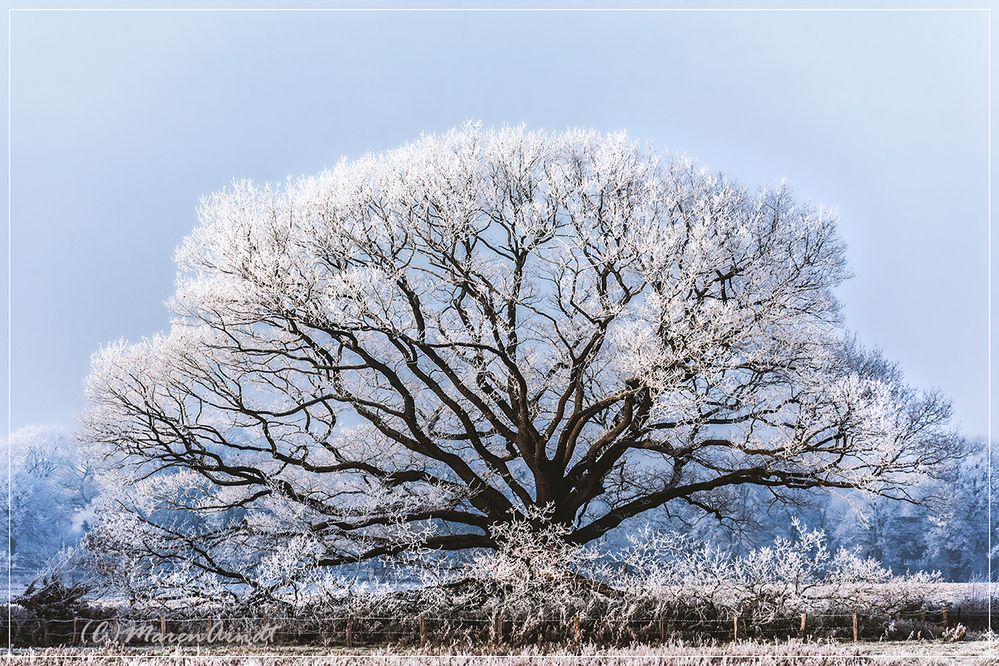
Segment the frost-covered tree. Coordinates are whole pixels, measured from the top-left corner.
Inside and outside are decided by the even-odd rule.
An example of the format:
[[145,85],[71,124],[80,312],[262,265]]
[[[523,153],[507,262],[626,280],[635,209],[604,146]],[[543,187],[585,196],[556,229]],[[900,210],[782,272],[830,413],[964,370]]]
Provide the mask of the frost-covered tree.
[[[98,492],[97,474],[99,459],[67,429],[49,426],[33,426],[17,430],[0,443],[0,456],[10,460],[9,475],[0,476],[0,495],[7,498],[9,481],[10,503],[3,501],[2,524],[7,525],[9,511],[12,565],[18,578],[29,577],[61,549],[75,545],[83,535],[92,519],[89,513],[89,505]],[[7,542],[5,538],[0,544],[6,558]]]
[[[987,446],[984,441],[956,437],[954,443],[955,454],[950,464],[940,466],[930,475],[913,484],[908,493],[916,502],[899,503],[881,497],[865,495],[855,491],[846,493],[827,505],[836,541],[857,548],[862,555],[878,560],[898,573],[908,570],[940,571],[950,580],[984,579],[988,566],[988,542],[989,538]],[[992,497],[999,497],[999,486],[993,477]],[[993,542],[998,543],[993,526]]]
[[[999,475],[988,473],[988,444],[982,440],[968,440],[963,442],[964,455],[958,464],[932,485],[933,500],[928,506],[925,534],[926,554],[933,564],[954,579],[986,579],[990,558],[995,559],[999,545],[999,534],[993,521],[989,520],[989,486],[991,480],[992,515],[999,515]],[[989,552],[989,530],[992,531],[993,552]]]
[[[820,487],[859,488],[886,496],[904,496],[907,481],[950,455],[943,431],[949,408],[938,396],[909,389],[896,370],[856,345],[845,331],[833,289],[848,275],[833,211],[795,201],[785,186],[753,192],[678,157],[657,155],[619,135],[575,130],[555,134],[469,125],[277,187],[241,182],[202,201],[198,226],[176,253],[179,271],[171,332],[134,344],[116,343],[96,353],[87,386],[89,436],[111,447],[144,478],[142,508],[124,523],[120,542],[163,558],[183,559],[224,580],[255,585],[259,558],[296,539],[296,559],[315,569],[419,549],[496,548],[511,520],[544,514],[569,544],[589,543],[643,512],[680,504],[724,516],[738,486],[761,486],[779,498],[785,491]],[[168,505],[191,509],[202,518],[178,520]],[[164,471],[180,474],[167,488],[155,485]]]

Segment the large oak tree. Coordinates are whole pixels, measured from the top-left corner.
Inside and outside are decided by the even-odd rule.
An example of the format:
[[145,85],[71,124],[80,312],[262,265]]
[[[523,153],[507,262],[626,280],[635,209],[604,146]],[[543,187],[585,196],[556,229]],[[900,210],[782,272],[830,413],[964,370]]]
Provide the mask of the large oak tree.
[[[122,532],[136,549],[239,583],[251,583],[261,560],[294,542],[311,566],[326,567],[422,548],[453,550],[496,547],[496,526],[516,518],[555,523],[572,543],[590,543],[634,516],[679,503],[725,517],[727,490],[746,484],[765,487],[778,498],[798,488],[857,488],[903,497],[908,479],[947,456],[945,402],[907,387],[896,370],[857,346],[844,328],[834,289],[848,275],[833,211],[794,201],[786,187],[751,192],[682,158],[654,154],[619,135],[574,130],[559,134],[470,126],[341,164],[315,177],[264,188],[242,181],[202,202],[198,226],[177,252],[179,272],[170,333],[134,344],[116,343],[95,354],[89,388],[88,434],[117,452],[138,499]],[[167,505],[186,508],[183,521]]]

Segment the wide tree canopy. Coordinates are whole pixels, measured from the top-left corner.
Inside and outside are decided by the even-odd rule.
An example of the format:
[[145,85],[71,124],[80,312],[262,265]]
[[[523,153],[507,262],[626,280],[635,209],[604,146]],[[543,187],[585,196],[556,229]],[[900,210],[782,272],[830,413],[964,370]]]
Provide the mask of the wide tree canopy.
[[[556,523],[569,542],[588,543],[643,512],[680,503],[725,517],[727,492],[745,483],[769,488],[776,496],[793,489],[858,487],[891,496],[904,495],[906,480],[948,455],[945,402],[907,387],[896,369],[857,346],[843,326],[834,288],[848,275],[833,211],[794,201],[785,187],[752,192],[685,159],[653,153],[618,135],[576,130],[558,134],[467,126],[386,152],[340,163],[334,169],[278,187],[241,182],[202,201],[198,226],[177,252],[179,272],[170,333],[134,344],[116,343],[95,354],[88,386],[88,433],[137,466],[142,490],[126,531],[130,544],[162,557],[193,559],[199,569],[247,583],[255,556],[293,542],[319,568],[425,547],[449,550],[496,546],[496,526],[517,518]],[[164,503],[189,509],[182,521]]]

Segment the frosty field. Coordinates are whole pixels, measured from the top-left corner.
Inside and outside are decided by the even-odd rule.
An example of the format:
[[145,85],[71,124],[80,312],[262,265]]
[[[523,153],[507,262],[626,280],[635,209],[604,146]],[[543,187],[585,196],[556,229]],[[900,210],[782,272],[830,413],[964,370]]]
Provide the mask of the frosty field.
[[115,664],[196,664],[205,666],[311,664],[334,664],[346,666],[414,666],[418,664],[447,664],[451,666],[493,666],[519,664],[551,666],[569,664],[615,665],[672,664],[687,666],[706,666],[716,664],[839,666],[859,664],[918,664],[932,666],[951,664],[999,665],[995,644],[988,641],[971,641],[955,643],[929,642],[891,642],[851,644],[837,643],[807,643],[790,641],[777,643],[744,642],[714,646],[635,646],[627,648],[607,649],[585,644],[579,648],[548,651],[535,648],[509,653],[480,650],[472,653],[462,649],[394,652],[389,649],[362,651],[326,651],[304,648],[284,648],[273,650],[250,650],[240,653],[208,651],[170,652],[146,650],[112,651],[91,649],[18,651],[10,659],[19,666],[45,666]]

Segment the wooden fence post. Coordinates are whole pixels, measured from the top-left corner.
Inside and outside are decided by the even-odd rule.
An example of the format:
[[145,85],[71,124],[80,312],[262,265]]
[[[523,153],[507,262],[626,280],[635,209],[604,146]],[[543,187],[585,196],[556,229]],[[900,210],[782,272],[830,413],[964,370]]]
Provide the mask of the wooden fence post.
[[159,623],[160,625],[160,635],[165,637],[166,631],[166,620],[165,615],[161,615]]
[[738,615],[733,615],[732,622],[733,620],[733,640],[734,642],[738,640]]
[[806,632],[807,622],[807,616],[806,612],[802,612],[801,614],[799,632],[800,636],[804,636]]
[[924,605],[920,610],[920,624],[925,624],[925,616],[926,610]]
[[857,613],[855,610],[852,614],[853,641],[856,642],[858,641],[858,618]]
[[581,620],[579,616],[576,616],[573,622],[573,638],[574,642],[579,643],[581,639]]
[[42,627],[42,642],[43,646],[48,646],[48,622],[45,618],[41,621]]
[[425,646],[427,642],[427,633],[426,618],[422,616],[419,619],[419,629],[420,645]]
[[71,645],[75,645],[76,641],[77,631],[78,618],[74,616],[72,624],[72,636],[70,641]]
[[666,623],[664,619],[660,618],[659,623],[659,635],[661,643],[665,643],[666,637]]
[[345,641],[345,645],[348,649],[353,647],[353,618],[348,616],[346,624]]
[[494,617],[493,636],[494,643],[501,644],[503,640],[503,619],[501,614],[497,613]]
[[948,610],[946,607],[942,609],[942,621],[944,629],[947,629],[949,625],[948,624]]

